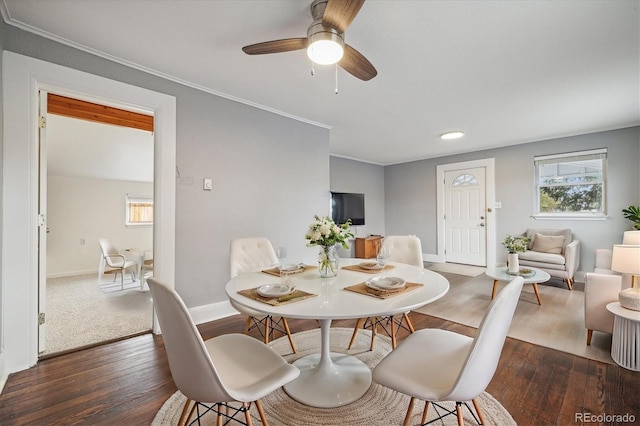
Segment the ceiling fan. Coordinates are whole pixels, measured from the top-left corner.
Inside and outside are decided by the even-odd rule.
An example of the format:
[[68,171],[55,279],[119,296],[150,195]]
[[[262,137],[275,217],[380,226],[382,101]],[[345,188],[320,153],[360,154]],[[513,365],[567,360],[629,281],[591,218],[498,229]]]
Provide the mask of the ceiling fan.
[[307,49],[307,54],[314,63],[325,65],[336,63],[345,70],[361,80],[367,81],[378,75],[375,67],[359,52],[344,42],[344,33],[359,11],[365,0],[314,0],[311,5],[310,10],[313,20],[307,31],[307,37],[275,40],[249,45],[241,48],[246,54],[253,55],[276,53]]

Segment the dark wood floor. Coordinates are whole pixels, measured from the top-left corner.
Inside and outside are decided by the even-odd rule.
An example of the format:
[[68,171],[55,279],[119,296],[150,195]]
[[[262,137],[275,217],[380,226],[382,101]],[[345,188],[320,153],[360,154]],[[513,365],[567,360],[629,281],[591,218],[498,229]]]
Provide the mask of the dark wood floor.
[[[149,334],[41,361],[31,369],[11,375],[0,397],[0,425],[126,425],[148,425],[165,400],[176,391],[169,369],[161,338]],[[560,425],[583,424],[576,420],[576,413],[607,414],[633,414],[640,423],[640,375],[613,365],[605,364],[508,338],[496,373],[487,391],[503,404],[519,425]],[[224,333],[242,332],[243,318],[239,315],[202,325],[198,328],[206,339]],[[441,328],[473,336],[475,329],[421,314],[411,313],[411,320],[416,328]],[[290,320],[292,331],[296,332],[317,327],[316,321]],[[333,326],[352,327],[354,321],[334,321]]]

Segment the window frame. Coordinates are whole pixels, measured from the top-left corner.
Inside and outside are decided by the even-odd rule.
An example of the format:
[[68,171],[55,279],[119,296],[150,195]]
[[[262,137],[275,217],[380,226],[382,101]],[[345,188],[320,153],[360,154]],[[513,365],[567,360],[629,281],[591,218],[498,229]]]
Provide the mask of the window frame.
[[[125,226],[130,227],[138,227],[153,226],[154,221],[153,219],[154,213],[153,211],[154,207],[154,203],[153,196],[144,194],[139,194],[127,193],[125,196]],[[130,206],[134,203],[151,203],[151,221],[131,221],[130,215],[132,206]]]
[[[608,152],[607,148],[601,148],[590,150],[573,152],[540,156],[534,156],[534,209],[533,218],[538,219],[563,219],[586,220],[603,220],[608,217],[607,202],[607,164]],[[541,199],[541,188],[545,186],[540,184],[540,174],[541,166],[552,164],[567,164],[578,161],[585,161],[588,160],[601,160],[601,181],[593,183],[601,185],[601,209],[597,212],[578,211],[558,212],[542,212],[540,203]],[[576,182],[574,186],[584,185],[584,182]]]

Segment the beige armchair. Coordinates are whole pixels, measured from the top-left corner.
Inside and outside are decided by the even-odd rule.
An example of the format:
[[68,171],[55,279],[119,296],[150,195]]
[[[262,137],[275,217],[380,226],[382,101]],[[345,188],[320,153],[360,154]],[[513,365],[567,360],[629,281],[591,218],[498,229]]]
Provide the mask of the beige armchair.
[[618,301],[618,293],[621,291],[622,279],[621,275],[594,273],[587,273],[585,276],[584,299],[585,305],[585,327],[587,330],[587,345],[590,345],[593,333],[593,331],[598,331],[612,334],[613,330],[614,315],[606,309],[606,304]]
[[534,267],[545,271],[553,277],[561,278],[565,281],[569,290],[572,290],[572,284],[575,273],[578,268],[580,260],[580,242],[572,237],[571,229],[527,229],[525,235],[530,237],[529,250],[518,255],[520,265]]

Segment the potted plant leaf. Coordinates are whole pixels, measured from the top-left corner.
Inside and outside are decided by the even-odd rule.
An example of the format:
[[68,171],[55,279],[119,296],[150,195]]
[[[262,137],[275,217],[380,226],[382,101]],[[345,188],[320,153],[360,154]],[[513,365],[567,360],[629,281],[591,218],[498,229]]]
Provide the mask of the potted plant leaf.
[[631,205],[628,208],[622,209],[623,214],[625,218],[630,220],[635,223],[634,224],[634,228],[640,230],[640,207]]

